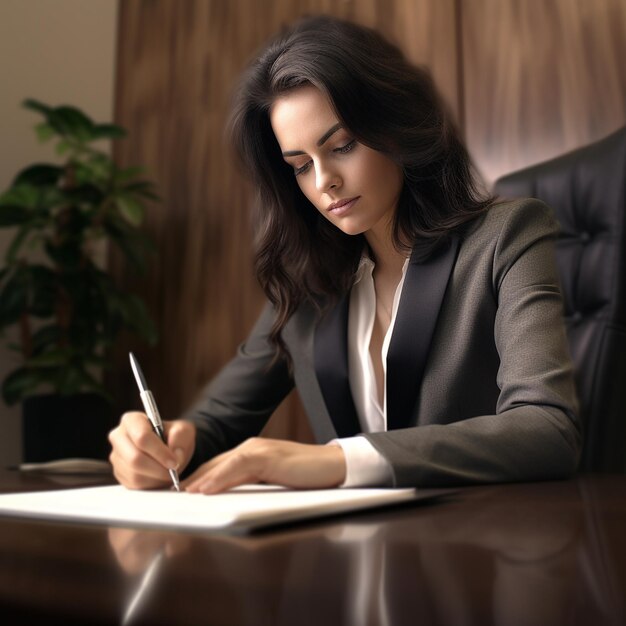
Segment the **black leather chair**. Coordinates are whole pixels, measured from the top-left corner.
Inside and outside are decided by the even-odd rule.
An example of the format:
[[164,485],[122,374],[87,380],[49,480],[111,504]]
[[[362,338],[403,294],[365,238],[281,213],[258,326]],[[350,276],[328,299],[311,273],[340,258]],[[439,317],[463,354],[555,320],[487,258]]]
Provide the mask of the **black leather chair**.
[[551,160],[505,176],[496,182],[495,193],[508,198],[528,196],[539,198],[552,207],[561,229],[556,252],[565,304],[565,318],[572,357],[575,363],[585,439],[580,469],[588,471],[626,472],[626,144],[626,126],[604,139]]

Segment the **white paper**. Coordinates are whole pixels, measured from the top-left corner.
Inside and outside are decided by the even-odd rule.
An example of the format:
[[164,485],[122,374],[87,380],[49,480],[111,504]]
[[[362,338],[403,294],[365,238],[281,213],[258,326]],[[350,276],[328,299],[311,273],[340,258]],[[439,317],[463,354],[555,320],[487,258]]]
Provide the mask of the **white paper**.
[[209,495],[170,491],[135,491],[117,485],[111,486],[0,495],[0,515],[92,522],[117,525],[202,530],[249,529],[294,520],[327,515],[419,499],[416,489],[357,489],[293,490],[268,485],[245,485],[223,494]]

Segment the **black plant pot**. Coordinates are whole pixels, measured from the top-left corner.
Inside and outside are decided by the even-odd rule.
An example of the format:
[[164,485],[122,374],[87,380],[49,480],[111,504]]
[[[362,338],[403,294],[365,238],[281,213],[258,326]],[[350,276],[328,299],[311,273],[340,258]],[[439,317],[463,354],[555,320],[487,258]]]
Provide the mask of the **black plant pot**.
[[33,396],[25,399],[23,403],[23,461],[29,463],[76,457],[99,459],[106,459],[111,451],[106,435],[116,424],[111,405],[98,394],[84,393],[73,396],[47,395]]

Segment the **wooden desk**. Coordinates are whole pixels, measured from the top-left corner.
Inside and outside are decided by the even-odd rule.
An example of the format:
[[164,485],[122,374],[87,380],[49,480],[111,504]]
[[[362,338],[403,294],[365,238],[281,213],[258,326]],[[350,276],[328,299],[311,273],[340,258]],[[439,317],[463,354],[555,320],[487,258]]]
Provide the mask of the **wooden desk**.
[[[626,476],[582,476],[572,481],[467,488],[439,503],[344,517],[246,537],[140,531],[0,518],[0,619],[3,624],[119,624],[142,581],[142,572],[160,550],[163,554],[128,624],[269,624],[330,626],[378,624],[529,625],[597,625],[626,623]],[[0,470],[0,492],[66,487],[32,476]]]

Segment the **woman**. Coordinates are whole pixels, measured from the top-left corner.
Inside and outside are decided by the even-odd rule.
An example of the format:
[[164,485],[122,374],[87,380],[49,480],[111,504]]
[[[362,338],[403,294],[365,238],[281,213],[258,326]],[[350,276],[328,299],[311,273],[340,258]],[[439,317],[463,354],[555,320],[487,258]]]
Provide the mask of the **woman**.
[[[168,467],[188,472],[183,487],[192,492],[214,493],[244,482],[266,482],[298,487],[442,485],[567,477],[576,469],[581,443],[571,365],[568,357],[553,250],[556,224],[539,201],[498,202],[477,193],[467,153],[427,73],[408,64],[399,51],[370,30],[328,17],[307,18],[277,37],[247,71],[237,93],[231,125],[232,136],[246,172],[258,192],[260,226],[255,271],[270,302],[238,354],[210,384],[197,406],[182,419],[166,423],[167,446],[154,436],[144,413],[127,413],[110,436],[114,473],[130,489],[168,485]],[[298,388],[319,446],[255,438],[272,412],[294,385]]]

